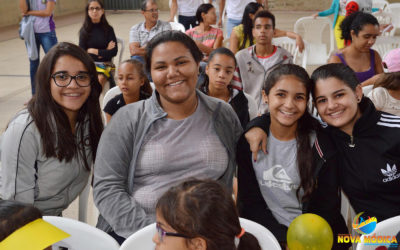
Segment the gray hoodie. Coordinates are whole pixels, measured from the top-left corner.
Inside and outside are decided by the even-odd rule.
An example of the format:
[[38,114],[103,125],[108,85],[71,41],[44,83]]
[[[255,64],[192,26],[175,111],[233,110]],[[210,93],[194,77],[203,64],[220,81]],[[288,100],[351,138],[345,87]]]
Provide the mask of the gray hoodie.
[[[100,212],[97,227],[107,232],[114,231],[119,235],[126,238],[136,231],[151,223],[155,222],[153,216],[148,216],[132,197],[136,161],[144,138],[151,125],[157,120],[167,116],[166,112],[162,109],[157,100],[156,92],[153,92],[152,98],[124,106],[117,112],[102,134],[97,153],[94,170],[94,201]],[[232,181],[236,166],[235,155],[237,142],[242,131],[239,120],[230,105],[218,99],[207,96],[197,90],[197,95],[206,108],[212,118],[212,123],[219,138],[227,150],[229,158],[228,167],[219,180],[230,189],[232,188]],[[196,148],[196,141],[192,145]]]
[[[0,192],[2,199],[15,200],[34,205],[45,215],[51,215],[56,216],[61,215],[62,211],[81,193],[88,181],[90,171],[86,170],[83,163],[80,158],[74,157],[70,162],[60,161],[55,157],[48,158],[44,155],[40,133],[28,111],[24,109],[11,121],[3,135],[1,142],[1,161],[0,178],[1,182]],[[91,148],[86,145],[86,151],[88,162],[92,162]]]

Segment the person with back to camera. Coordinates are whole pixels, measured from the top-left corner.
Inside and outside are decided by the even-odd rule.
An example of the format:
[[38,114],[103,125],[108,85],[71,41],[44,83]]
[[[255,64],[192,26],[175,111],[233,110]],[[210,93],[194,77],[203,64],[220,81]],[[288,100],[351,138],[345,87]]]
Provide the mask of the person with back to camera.
[[231,191],[235,166],[235,148],[242,129],[235,113],[229,105],[221,100],[207,96],[196,89],[199,65],[203,55],[191,38],[180,31],[167,31],[157,35],[148,43],[146,65],[147,71],[151,73],[156,89],[149,99],[124,106],[113,117],[101,137],[94,172],[94,200],[100,214],[97,226],[122,242],[134,232],[155,221],[155,207],[157,199],[168,189],[185,179],[190,177],[215,179],[222,183]]
[[39,67],[37,74],[38,89],[26,108],[18,113],[8,125],[2,139],[1,150],[2,167],[0,172],[1,182],[0,194],[3,199],[15,200],[34,205],[45,215],[59,216],[81,192],[87,184],[103,126],[99,102],[99,96],[101,92],[101,86],[98,81],[96,69],[92,59],[84,50],[73,44],[64,42],[56,45],[47,53]]
[[[227,18],[226,27],[227,37],[229,38],[234,27],[240,25],[242,20],[241,19],[245,9],[246,5],[251,2],[256,2],[263,5],[263,6],[267,11],[268,9],[268,0],[226,0],[220,0],[219,11],[220,9],[219,16],[218,27],[222,28],[222,22],[224,18],[223,14],[226,12]],[[225,12],[223,11],[225,8],[226,5],[226,9]]]
[[[104,88],[105,83],[111,78],[113,78],[113,73],[115,70],[115,66],[112,62],[112,58],[116,56],[118,51],[117,40],[113,29],[107,21],[104,10],[104,6],[101,0],[89,0],[85,9],[85,19],[79,33],[79,46],[89,53],[95,62],[100,84]],[[116,85],[111,84],[110,88]]]
[[[364,212],[363,218],[376,217],[378,222],[393,217],[400,216],[400,175],[397,171],[400,161],[400,125],[398,117],[381,111],[377,111],[369,98],[363,97],[362,89],[359,82],[351,68],[342,64],[328,64],[320,67],[314,71],[311,77],[313,84],[312,93],[315,104],[321,118],[328,126],[324,129],[330,136],[339,154],[338,158],[339,162],[337,166],[339,175],[340,186],[349,199],[351,205],[356,213]],[[253,155],[257,155],[258,149],[264,133],[258,127],[247,132],[246,137],[250,142]],[[259,126],[264,127],[265,123],[256,118],[248,127]],[[261,145],[265,154],[265,140]]]
[[362,86],[372,85],[376,80],[375,76],[383,72],[382,60],[378,52],[370,48],[374,45],[374,44],[379,33],[379,24],[376,18],[370,14],[362,12],[356,12],[345,18],[341,24],[342,36],[345,40],[351,41],[351,44],[339,52],[334,55],[329,59],[328,63],[342,63],[352,68]]
[[[55,24],[53,18],[53,12],[56,4],[56,0],[47,0],[43,1],[39,0],[19,0],[19,6],[23,16],[33,16],[33,26],[34,38],[36,47],[32,48],[27,48],[28,52],[32,49],[37,51],[37,57],[33,59],[30,58],[30,70],[31,92],[33,96],[35,93],[35,87],[36,73],[38,69],[40,62],[40,44],[46,54],[58,41],[55,32]],[[27,47],[29,45],[26,43]]]
[[256,44],[240,51],[236,54],[236,58],[238,65],[236,69],[232,83],[233,88],[236,88],[250,95],[255,100],[258,107],[258,113],[262,114],[268,110],[268,105],[263,102],[261,92],[265,81],[268,75],[269,71],[277,65],[292,63],[292,56],[289,52],[282,48],[272,44],[272,40],[275,28],[275,16],[267,10],[257,11],[253,21],[253,37],[256,38]]
[[400,48],[391,51],[386,55],[383,61],[383,66],[388,69],[388,73],[382,73],[375,83],[372,90],[368,95],[368,96],[374,104],[377,110],[383,111],[389,113],[400,116]]
[[[229,47],[232,52],[236,54],[238,50],[241,50],[255,44],[255,40],[252,33],[253,25],[253,20],[256,12],[264,9],[262,5],[256,2],[251,2],[246,5],[240,25],[234,27],[230,37],[229,43]],[[286,36],[292,39],[296,40],[296,46],[298,46],[301,53],[304,48],[304,42],[301,36],[293,32],[276,29],[275,28],[273,36],[274,38],[278,37],[282,37]]]
[[156,249],[161,250],[166,250],[170,249],[179,250],[230,250],[234,249],[241,250],[261,250],[258,240],[251,234],[241,227],[234,201],[230,192],[216,181],[208,180],[199,180],[193,179],[185,181],[177,186],[171,188],[161,196],[156,205],[156,223],[157,233],[153,236],[153,241],[156,245]]
[[118,86],[122,93],[112,98],[109,102],[105,104],[104,111],[106,114],[106,123],[108,123],[113,115],[123,106],[132,103],[149,98],[153,91],[145,73],[143,65],[137,60],[128,59],[124,61],[119,65],[117,78]]
[[[340,198],[338,190],[336,150],[328,135],[321,130],[318,121],[312,117],[307,108],[308,101],[311,91],[311,81],[306,71],[302,67],[292,64],[278,65],[271,71],[265,83],[263,94],[264,101],[269,105],[269,114],[261,117],[271,121],[265,128],[268,132],[268,155],[260,154],[256,160],[252,159],[250,148],[243,135],[239,141],[237,151],[238,175],[238,198],[237,202],[240,216],[256,222],[264,226],[271,231],[285,249],[286,245],[286,236],[289,225],[295,218],[303,213],[315,213],[327,220],[333,230],[334,236],[347,233],[346,224],[340,213]],[[342,248],[336,244],[333,248]],[[342,247],[348,249],[348,244]]]
[[[185,30],[190,30],[188,29],[193,28],[198,25],[199,25],[197,16],[196,11],[200,5],[204,3],[204,1],[202,0],[171,0],[170,3],[171,3],[170,10],[170,17],[168,21],[170,22],[174,22],[174,18],[177,13],[178,13],[178,22],[182,24],[185,28]],[[212,0],[210,0],[206,2],[211,4]]]

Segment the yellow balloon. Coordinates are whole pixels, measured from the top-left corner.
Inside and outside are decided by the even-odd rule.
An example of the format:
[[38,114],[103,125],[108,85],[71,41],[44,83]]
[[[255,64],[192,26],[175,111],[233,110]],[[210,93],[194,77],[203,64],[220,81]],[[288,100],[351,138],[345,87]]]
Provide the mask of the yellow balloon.
[[333,243],[333,233],[331,228],[325,219],[319,216],[311,213],[307,213],[299,216],[294,219],[290,225],[288,229],[287,236],[287,243],[290,250],[331,250]]

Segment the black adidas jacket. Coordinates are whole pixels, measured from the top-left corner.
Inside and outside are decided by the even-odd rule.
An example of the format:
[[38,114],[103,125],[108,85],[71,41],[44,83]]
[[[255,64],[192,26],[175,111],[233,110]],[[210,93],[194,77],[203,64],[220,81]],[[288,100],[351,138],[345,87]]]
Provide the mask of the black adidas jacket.
[[339,129],[328,126],[326,130],[330,132],[333,141],[341,155],[339,169],[340,185],[349,198],[349,200],[356,213],[364,212],[368,216],[375,216],[378,222],[394,216],[400,215],[400,117],[382,112],[376,110],[373,104],[368,98],[364,97],[359,105],[363,116],[355,123],[352,137],[348,135]]
[[[319,215],[329,222],[334,234],[334,245],[333,249],[348,249],[350,244],[337,244],[337,234],[347,234],[348,232],[345,221],[340,213],[340,196],[338,180],[337,163],[337,151],[330,140],[330,136],[323,131],[319,131],[313,147],[313,161],[315,165],[315,170],[314,177],[317,181],[317,186],[308,202],[302,204],[303,213],[313,213]],[[238,174],[238,197],[237,204],[240,216],[256,222],[268,228],[281,243],[286,241],[287,227],[281,224],[276,220],[265,201],[260,190],[253,167],[250,149],[246,139],[242,136],[238,144],[237,152]],[[270,119],[268,115],[263,115],[255,120],[261,123],[263,128],[269,128]]]
[[[377,111],[370,99],[363,97],[360,106],[362,114],[361,118],[356,122],[353,131],[353,136],[348,135],[339,129],[329,126],[324,129],[329,134],[339,153],[339,184],[348,197],[350,202],[356,213],[365,212],[366,216],[375,216],[379,222],[388,218],[400,215],[400,117],[395,116],[384,112]],[[248,123],[248,129],[255,126],[264,128],[267,121],[257,118]]]

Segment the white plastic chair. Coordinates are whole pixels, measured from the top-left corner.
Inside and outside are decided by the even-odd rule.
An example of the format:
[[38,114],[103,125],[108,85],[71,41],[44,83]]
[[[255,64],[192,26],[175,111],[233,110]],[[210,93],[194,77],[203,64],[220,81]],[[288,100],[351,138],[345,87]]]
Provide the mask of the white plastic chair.
[[124,241],[120,248],[120,250],[130,250],[134,249],[147,250],[151,250],[155,249],[155,245],[152,240],[153,237],[156,232],[156,223],[153,223],[141,229],[133,234]]
[[172,30],[177,30],[183,32],[185,32],[185,26],[184,28],[183,24],[176,22],[170,22],[170,23]]
[[[396,236],[400,229],[400,216],[396,216],[377,223],[375,230],[369,235],[377,234],[375,235],[377,236]],[[356,250],[374,250],[379,246],[375,245],[365,245],[361,242],[364,242],[364,238],[365,236],[364,235],[360,237],[361,243],[357,244],[357,246]],[[384,245],[387,246],[389,245]]]
[[306,68],[307,60],[307,55],[306,48],[301,54],[300,52],[295,40],[287,37],[279,37],[277,38],[273,38],[272,40],[272,44],[279,46],[285,49],[292,54],[293,58],[293,63],[303,67],[304,68]]
[[104,111],[103,110],[106,105],[112,98],[121,93],[121,91],[119,87],[117,86],[114,87],[108,90],[104,96],[102,104],[102,111],[105,125],[107,124],[106,120],[106,116]]
[[241,226],[245,229],[245,231],[250,233],[254,235],[257,239],[260,245],[262,250],[281,250],[279,243],[272,233],[266,228],[263,226],[257,223],[243,218],[239,218]]
[[395,34],[396,30],[396,29],[400,29],[400,3],[392,3],[388,5],[387,10],[391,15],[392,20],[392,24],[394,27],[390,33],[392,37]]
[[383,36],[379,36],[376,41],[373,47],[372,48],[376,50],[380,55],[382,59],[383,59],[388,52],[394,49],[399,48],[400,48],[400,37],[393,37]]
[[44,216],[43,219],[48,222],[62,230],[71,235],[71,236],[53,245],[52,249],[57,250],[61,247],[65,247],[71,250],[85,250],[89,249],[104,250],[115,250],[119,249],[119,244],[109,235],[103,231],[89,225],[72,219],[54,216]]
[[378,8],[382,10],[385,10],[388,6],[389,5],[388,1],[384,0],[373,0],[372,3],[372,8]]
[[118,50],[119,55],[118,62],[118,68],[119,66],[120,65],[122,60],[123,54],[125,48],[125,44],[123,39],[122,38],[118,38],[117,36]]
[[79,197],[79,205],[78,220],[82,222],[87,223],[87,214],[88,204],[89,194],[90,188],[91,178],[89,178],[88,183],[80,194]]
[[[254,235],[258,240],[262,250],[281,250],[279,243],[270,231],[261,225],[255,222],[242,218],[240,218],[240,222],[242,227],[248,232]],[[149,225],[138,231],[126,239],[121,246],[120,250],[129,250],[133,249],[150,250],[154,249],[155,245],[152,241],[153,236],[156,232],[156,226],[154,222],[153,224]]]
[[[302,35],[303,39],[306,43],[307,65],[319,65],[326,64],[329,57],[333,51],[335,46],[333,30],[332,29],[332,23],[329,18],[325,17],[319,17],[315,18],[311,17],[302,17],[297,20],[294,26],[294,32]],[[327,30],[329,37],[329,45],[325,44],[323,37]]]

